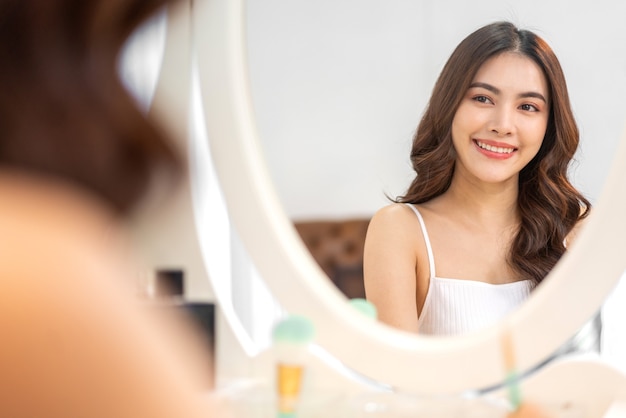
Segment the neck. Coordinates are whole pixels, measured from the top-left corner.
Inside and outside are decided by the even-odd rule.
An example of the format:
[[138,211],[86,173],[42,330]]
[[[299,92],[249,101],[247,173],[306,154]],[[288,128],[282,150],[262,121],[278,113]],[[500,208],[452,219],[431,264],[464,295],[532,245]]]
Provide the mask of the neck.
[[518,219],[517,207],[518,189],[517,178],[501,183],[490,183],[480,182],[460,176],[454,176],[449,189],[445,192],[445,197],[453,207],[458,208],[476,223],[498,227],[517,223]]

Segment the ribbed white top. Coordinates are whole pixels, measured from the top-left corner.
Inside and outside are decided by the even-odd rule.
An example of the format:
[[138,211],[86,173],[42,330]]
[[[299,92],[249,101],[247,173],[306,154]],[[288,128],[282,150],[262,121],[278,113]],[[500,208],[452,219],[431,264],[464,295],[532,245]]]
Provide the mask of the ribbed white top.
[[418,218],[424,237],[429,259],[430,277],[428,291],[423,308],[418,320],[420,334],[435,335],[460,335],[481,329],[494,324],[519,305],[526,300],[534,286],[532,280],[525,280],[504,284],[493,284],[471,280],[443,278],[436,277],[434,259],[430,241],[423,218],[415,206],[408,204]]

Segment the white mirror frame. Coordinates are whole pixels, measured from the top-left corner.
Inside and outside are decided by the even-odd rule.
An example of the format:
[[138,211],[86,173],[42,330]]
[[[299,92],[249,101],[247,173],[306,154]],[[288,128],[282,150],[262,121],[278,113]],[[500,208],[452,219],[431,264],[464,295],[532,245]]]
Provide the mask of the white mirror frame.
[[206,123],[214,162],[232,220],[259,271],[276,298],[288,311],[309,316],[317,327],[317,342],[349,367],[369,377],[402,389],[427,394],[455,393],[502,383],[505,373],[500,346],[501,331],[508,330],[513,338],[519,370],[526,370],[538,364],[550,355],[596,313],[626,268],[626,218],[626,141],[622,140],[598,204],[577,241],[525,304],[498,325],[469,336],[444,338],[414,336],[371,321],[356,312],[323,273],[305,247],[282,208],[268,174],[257,135],[247,73],[243,0],[195,0],[193,14],[193,25]]

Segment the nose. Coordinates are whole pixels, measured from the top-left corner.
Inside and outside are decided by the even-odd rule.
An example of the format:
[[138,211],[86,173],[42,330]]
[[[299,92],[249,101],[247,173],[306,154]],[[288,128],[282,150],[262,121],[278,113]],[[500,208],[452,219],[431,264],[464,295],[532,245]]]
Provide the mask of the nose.
[[513,112],[508,109],[501,108],[497,109],[494,109],[490,123],[489,130],[495,133],[499,136],[502,137],[511,135],[514,131],[514,116]]

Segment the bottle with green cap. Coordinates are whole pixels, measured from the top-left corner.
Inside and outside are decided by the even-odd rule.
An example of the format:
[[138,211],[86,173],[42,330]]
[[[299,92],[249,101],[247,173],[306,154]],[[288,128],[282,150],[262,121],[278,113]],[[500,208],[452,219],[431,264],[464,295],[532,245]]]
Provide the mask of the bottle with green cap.
[[274,326],[272,338],[277,361],[276,372],[276,385],[278,403],[277,408],[277,418],[295,418],[304,376],[308,347],[314,338],[314,326],[308,318],[300,315],[289,315]]

